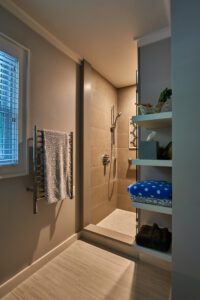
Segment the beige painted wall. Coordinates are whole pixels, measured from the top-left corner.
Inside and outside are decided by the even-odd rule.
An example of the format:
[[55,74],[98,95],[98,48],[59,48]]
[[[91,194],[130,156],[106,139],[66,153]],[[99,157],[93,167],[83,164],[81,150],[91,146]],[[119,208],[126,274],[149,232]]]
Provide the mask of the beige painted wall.
[[[91,155],[91,223],[96,224],[114,210],[117,206],[117,182],[113,182],[113,173],[111,168],[111,175],[110,188],[109,185],[109,179],[110,163],[106,168],[104,174],[104,167],[102,163],[102,158],[104,154],[109,154],[111,157],[111,134],[110,130],[111,122],[111,109],[112,105],[115,105],[115,113],[117,113],[117,90],[107,81],[96,72],[93,69],[92,80],[91,112],[90,127]],[[111,191],[114,184],[113,195]],[[112,194],[112,197],[108,196]]]
[[[75,199],[71,200],[68,199],[58,204],[46,205],[42,199],[39,204],[39,211],[38,215],[33,215],[32,210],[32,193],[26,191],[26,187],[31,184],[31,176],[22,177],[2,180],[0,180],[0,282],[2,283],[56,246],[75,232]],[[75,130],[76,81],[76,64],[17,19],[9,13],[0,7],[0,27],[2,32],[15,40],[30,49],[30,75],[29,98],[29,137],[32,137],[32,128],[35,123],[40,128],[46,128],[58,130]]]
[[131,203],[127,189],[128,185],[136,181],[136,167],[128,164],[128,158],[132,158],[132,159],[136,158],[136,150],[129,150],[129,118],[136,114],[136,105],[135,107],[136,99],[136,88],[137,87],[133,86],[118,89],[118,112],[122,112],[121,116],[118,120],[117,128],[118,132],[117,138],[118,150],[117,148],[118,156],[118,178],[117,183],[118,187],[117,191],[118,197],[117,207],[124,210],[135,211],[135,209],[131,207]]

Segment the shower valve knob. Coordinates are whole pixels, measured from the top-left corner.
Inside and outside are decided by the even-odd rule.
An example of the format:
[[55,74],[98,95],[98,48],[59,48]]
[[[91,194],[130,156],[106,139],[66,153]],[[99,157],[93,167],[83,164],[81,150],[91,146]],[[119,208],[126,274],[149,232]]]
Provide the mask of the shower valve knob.
[[107,155],[106,153],[103,157],[102,161],[104,166],[107,165],[110,161],[108,153]]

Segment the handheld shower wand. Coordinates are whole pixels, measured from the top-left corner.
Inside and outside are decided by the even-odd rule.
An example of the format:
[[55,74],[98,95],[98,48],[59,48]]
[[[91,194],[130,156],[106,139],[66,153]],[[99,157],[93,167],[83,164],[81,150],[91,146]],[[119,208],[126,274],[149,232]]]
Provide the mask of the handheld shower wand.
[[121,115],[123,113],[119,112],[115,118],[114,122],[113,123],[111,126],[110,130],[111,130],[113,138],[113,146],[115,143],[115,132],[117,121],[117,120]]
[[122,112],[119,112],[115,118],[114,125],[116,128],[117,119],[121,116]]

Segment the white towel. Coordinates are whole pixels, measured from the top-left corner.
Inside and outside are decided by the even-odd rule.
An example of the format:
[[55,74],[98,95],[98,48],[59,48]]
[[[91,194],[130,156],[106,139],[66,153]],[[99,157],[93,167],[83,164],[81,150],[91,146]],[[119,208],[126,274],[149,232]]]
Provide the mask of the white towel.
[[65,198],[69,197],[69,191],[68,168],[68,152],[69,138],[67,133],[55,131],[47,130],[43,130],[44,148],[44,184],[45,198],[48,203],[54,203],[60,200],[64,200]]

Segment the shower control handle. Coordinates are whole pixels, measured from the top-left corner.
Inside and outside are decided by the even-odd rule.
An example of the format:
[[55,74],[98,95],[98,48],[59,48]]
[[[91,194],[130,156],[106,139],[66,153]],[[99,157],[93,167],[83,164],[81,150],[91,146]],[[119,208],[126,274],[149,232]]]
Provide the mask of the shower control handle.
[[102,159],[103,165],[105,166],[109,163],[110,163],[109,155],[107,154],[105,154]]

